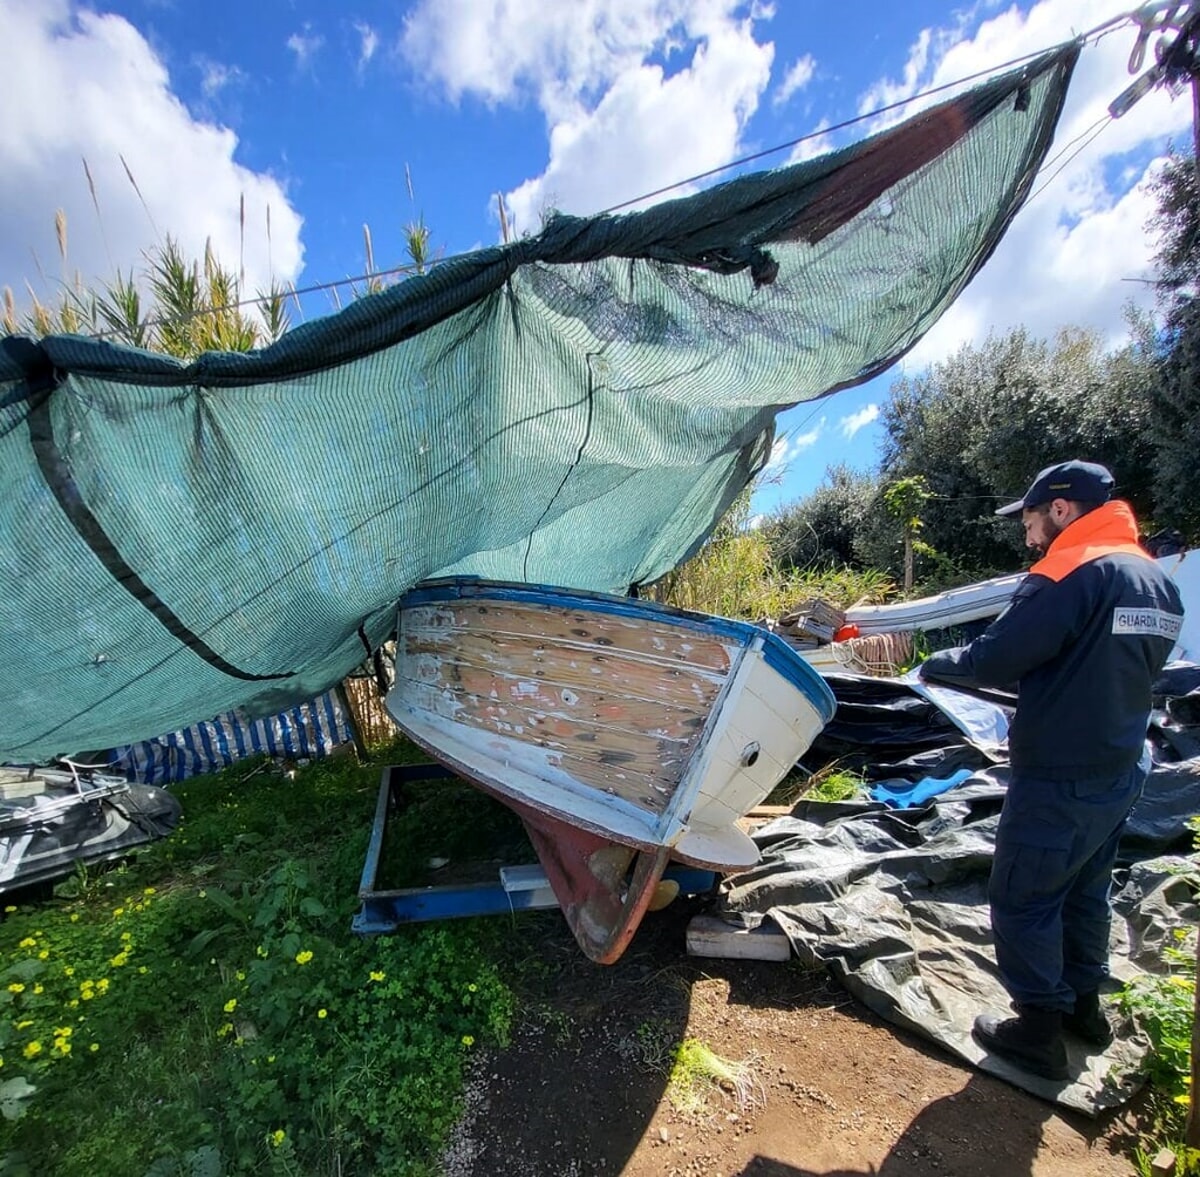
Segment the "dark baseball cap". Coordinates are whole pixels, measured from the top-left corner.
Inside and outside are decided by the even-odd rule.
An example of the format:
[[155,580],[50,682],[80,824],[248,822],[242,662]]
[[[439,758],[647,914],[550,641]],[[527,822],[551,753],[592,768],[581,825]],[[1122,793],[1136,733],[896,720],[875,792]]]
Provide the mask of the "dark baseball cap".
[[1107,468],[1099,464],[1077,460],[1072,460],[1045,468],[1039,473],[1022,498],[997,510],[995,515],[1012,516],[1024,510],[1048,503],[1056,499],[1092,504],[1101,504],[1109,500],[1114,483],[1113,476]]

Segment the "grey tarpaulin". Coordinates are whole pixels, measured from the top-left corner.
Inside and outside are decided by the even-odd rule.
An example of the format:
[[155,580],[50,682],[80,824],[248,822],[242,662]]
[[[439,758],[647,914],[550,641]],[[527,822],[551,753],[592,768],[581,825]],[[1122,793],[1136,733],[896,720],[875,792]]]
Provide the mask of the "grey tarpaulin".
[[[1125,1034],[1104,1054],[1085,1055],[1079,1044],[1069,1046],[1078,1077],[1064,1084],[1037,1079],[983,1053],[969,1034],[976,1013],[1008,1011],[1008,1001],[996,975],[986,896],[995,832],[1009,772],[1006,764],[977,770],[964,784],[917,809],[895,811],[873,802],[800,802],[791,816],[775,820],[755,835],[763,856],[757,868],[728,880],[720,904],[720,915],[753,926],[770,917],[787,934],[800,960],[827,966],[854,996],[883,1018],[935,1041],[965,1060],[1049,1100],[1093,1114],[1120,1104],[1133,1093],[1147,1043],[1136,1034]],[[1112,955],[1113,988],[1139,972],[1162,971],[1162,947],[1175,927],[1195,927],[1200,911],[1178,871],[1190,846],[1186,818],[1200,812],[1200,759],[1156,764],[1122,842],[1122,863],[1116,877]]]

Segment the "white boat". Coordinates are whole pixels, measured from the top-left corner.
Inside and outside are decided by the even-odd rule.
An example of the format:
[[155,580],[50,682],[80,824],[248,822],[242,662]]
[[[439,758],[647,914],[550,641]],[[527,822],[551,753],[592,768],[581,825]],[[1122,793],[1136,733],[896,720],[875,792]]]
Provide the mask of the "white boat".
[[[996,617],[1005,609],[1027,574],[1021,572],[978,582],[922,598],[882,605],[858,605],[844,611],[844,631],[862,637],[938,629]],[[1200,611],[1192,602],[1200,601],[1200,554],[1183,552],[1157,558],[1159,565],[1177,584],[1185,605],[1185,618],[1179,638],[1171,656],[1172,661],[1197,661],[1200,655]],[[851,644],[836,640],[801,652],[807,662],[824,674],[853,669],[856,661]]]
[[456,579],[426,583],[407,595],[400,604],[395,684],[387,699],[388,710],[405,734],[445,765],[519,812],[576,937],[592,959],[614,961],[631,936],[669,859],[726,872],[757,863],[758,848],[735,822],[774,789],[833,715],[834,696],[818,674],[783,640],[752,624],[687,612],[640,600],[551,587]]

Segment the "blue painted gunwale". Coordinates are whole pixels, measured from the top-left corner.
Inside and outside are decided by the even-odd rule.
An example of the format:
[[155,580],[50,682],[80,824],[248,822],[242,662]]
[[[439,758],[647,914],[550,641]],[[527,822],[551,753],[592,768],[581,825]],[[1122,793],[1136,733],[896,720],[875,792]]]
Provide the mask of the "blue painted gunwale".
[[570,607],[586,611],[636,619],[658,618],[671,625],[734,641],[744,648],[760,640],[767,665],[801,692],[827,724],[833,717],[836,704],[832,691],[818,673],[790,646],[775,634],[748,622],[692,612],[655,602],[583,590],[464,577],[424,581],[400,599],[399,609],[448,601],[494,600],[554,608]]

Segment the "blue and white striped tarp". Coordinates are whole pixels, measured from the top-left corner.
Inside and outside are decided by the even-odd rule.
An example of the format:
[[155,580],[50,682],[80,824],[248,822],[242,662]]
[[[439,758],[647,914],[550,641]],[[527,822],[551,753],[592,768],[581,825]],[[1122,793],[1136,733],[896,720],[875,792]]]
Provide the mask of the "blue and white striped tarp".
[[111,765],[132,781],[164,786],[228,766],[241,759],[264,754],[276,757],[313,758],[325,755],[335,747],[354,739],[350,718],[332,690],[278,714],[250,721],[237,711],[228,712],[212,720],[142,742],[113,749]]

